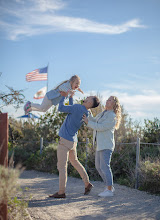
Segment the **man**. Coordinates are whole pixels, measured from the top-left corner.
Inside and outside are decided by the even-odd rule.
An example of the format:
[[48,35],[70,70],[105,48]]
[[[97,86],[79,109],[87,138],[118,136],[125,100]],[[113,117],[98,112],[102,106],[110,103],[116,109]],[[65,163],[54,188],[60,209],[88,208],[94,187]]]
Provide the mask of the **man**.
[[73,98],[74,92],[71,93],[69,100],[69,104],[68,106],[64,104],[65,98],[65,97],[69,94],[65,92],[61,92],[62,97],[59,106],[58,111],[68,113],[60,129],[59,133],[60,139],[59,144],[57,150],[57,157],[58,161],[57,163],[57,167],[59,171],[59,191],[53,195],[49,195],[49,197],[58,198],[66,198],[65,192],[66,188],[67,178],[67,168],[68,158],[74,167],[79,173],[85,185],[85,190],[84,195],[88,195],[91,190],[93,186],[89,181],[89,178],[87,173],[84,167],[83,166],[79,161],[77,157],[77,153],[76,149],[77,145],[77,133],[83,122],[82,116],[84,115],[88,116],[88,109],[97,107],[100,103],[98,98],[95,96],[90,96],[88,97],[84,100],[82,105],[80,104],[74,104],[73,106]]

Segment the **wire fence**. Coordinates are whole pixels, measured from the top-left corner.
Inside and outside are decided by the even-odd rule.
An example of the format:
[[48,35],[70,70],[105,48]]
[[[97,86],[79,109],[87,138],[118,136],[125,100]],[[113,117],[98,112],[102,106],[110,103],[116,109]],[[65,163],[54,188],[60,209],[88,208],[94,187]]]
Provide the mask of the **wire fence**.
[[[135,142],[127,143],[116,143],[115,154],[116,152],[120,152],[120,154],[119,161],[117,161],[117,163],[121,161],[124,159],[127,154],[129,159],[129,156],[134,154],[135,156],[135,170],[133,176],[134,174],[135,182],[135,189],[138,189],[139,185],[139,181],[140,163],[142,159],[143,158],[150,157],[151,153],[153,154],[153,152],[149,152],[154,149],[150,149],[154,147],[155,153],[154,157],[155,156],[160,155],[160,143],[147,143],[141,142],[140,138],[138,136],[137,139]],[[95,156],[95,149],[93,149],[93,147],[88,138],[86,138],[86,160],[85,167],[87,171],[88,167],[87,165],[88,163],[88,158],[89,160],[91,159],[91,155],[94,156]],[[93,176],[93,172],[95,176],[95,168],[90,168],[89,166],[89,170]],[[148,146],[145,153],[142,151],[140,150],[142,150],[144,146]],[[132,160],[131,162],[128,158],[128,168],[131,164],[132,167]],[[142,153],[144,154],[146,155],[142,155]],[[123,152],[122,150],[123,147]],[[116,162],[115,160],[114,162]],[[93,157],[92,158],[93,160]]]
[[[157,150],[158,151],[160,155],[160,143],[147,143],[141,142],[139,137],[136,138],[138,139],[134,142],[128,143],[116,143],[115,153],[116,152],[120,152],[120,155],[118,163],[119,161],[123,161],[123,158],[127,155],[128,155],[128,159],[131,151],[134,152],[135,158],[135,170],[134,174],[135,180],[135,188],[137,189],[139,186],[139,172],[141,156],[141,150],[145,145],[145,147],[148,146],[148,150],[146,150],[145,155],[145,156],[149,156],[149,154],[150,148],[156,146]],[[94,166],[90,166],[90,164],[88,166],[88,163],[90,163],[94,164],[95,150],[95,148],[90,141],[89,138],[86,138],[84,142],[78,142],[78,145],[77,152],[80,160],[82,155],[84,157],[85,154],[85,159],[84,165],[86,170],[93,176],[95,176],[96,179],[97,177],[96,170]],[[22,146],[27,143],[31,143],[40,144],[40,153],[41,155],[44,149],[44,148],[50,144],[57,144],[58,146],[58,142],[54,141],[50,142],[46,141],[45,142],[42,136],[39,141],[18,141],[19,144],[22,144]],[[130,164],[127,165],[130,166]],[[123,147],[123,152],[122,150]]]

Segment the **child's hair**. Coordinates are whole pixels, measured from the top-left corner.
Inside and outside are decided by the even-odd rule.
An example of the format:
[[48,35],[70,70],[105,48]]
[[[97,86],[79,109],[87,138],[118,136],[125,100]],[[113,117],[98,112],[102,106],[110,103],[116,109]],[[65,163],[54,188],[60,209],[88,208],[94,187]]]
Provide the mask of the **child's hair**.
[[60,88],[58,87],[65,83],[69,81],[72,82],[74,82],[77,78],[80,82],[80,77],[78,75],[74,75],[68,80],[66,80],[62,82],[57,86],[54,88],[56,89]]
[[69,81],[72,82],[74,82],[77,78],[80,82],[80,77],[77,75],[73,75],[70,79]]

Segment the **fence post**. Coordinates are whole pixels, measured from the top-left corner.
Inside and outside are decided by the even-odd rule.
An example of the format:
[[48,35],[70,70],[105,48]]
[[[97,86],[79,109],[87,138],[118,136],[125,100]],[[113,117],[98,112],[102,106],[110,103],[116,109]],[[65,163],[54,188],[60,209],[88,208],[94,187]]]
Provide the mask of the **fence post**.
[[86,138],[86,155],[85,168],[87,171],[87,167],[88,157],[88,150],[89,138]]
[[[2,165],[6,167],[8,167],[8,113],[1,113],[0,116],[0,165]],[[1,219],[6,220],[8,219],[7,208],[7,201],[4,201],[6,202],[0,204],[0,219],[3,218]]]
[[42,154],[43,144],[43,137],[41,137],[40,140],[40,154]]
[[140,152],[140,139],[141,138],[137,137],[136,152],[136,162],[135,177],[136,180],[135,185],[135,189],[138,189],[139,185],[139,166]]

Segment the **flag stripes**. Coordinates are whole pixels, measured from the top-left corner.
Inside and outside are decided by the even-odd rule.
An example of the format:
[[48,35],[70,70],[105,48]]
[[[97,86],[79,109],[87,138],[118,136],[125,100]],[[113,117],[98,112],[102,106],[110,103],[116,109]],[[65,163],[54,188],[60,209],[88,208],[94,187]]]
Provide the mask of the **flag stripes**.
[[48,79],[48,73],[47,75],[48,70],[48,67],[43,68],[37,69],[31,72],[26,74],[26,81],[30,82],[33,81],[44,81]]

